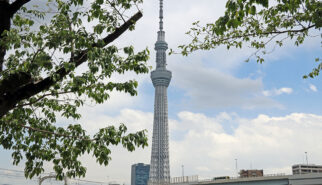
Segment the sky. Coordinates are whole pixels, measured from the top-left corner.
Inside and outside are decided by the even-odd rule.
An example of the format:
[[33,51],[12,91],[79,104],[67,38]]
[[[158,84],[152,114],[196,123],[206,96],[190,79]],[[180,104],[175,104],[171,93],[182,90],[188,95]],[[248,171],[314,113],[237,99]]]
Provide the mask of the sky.
[[[167,57],[168,69],[172,71],[173,76],[168,91],[170,146],[170,171],[172,177],[182,176],[182,164],[184,168],[184,176],[198,175],[200,179],[207,179],[217,176],[236,176],[236,160],[238,169],[263,169],[265,174],[275,174],[280,173],[291,174],[291,166],[300,163],[306,163],[305,152],[307,153],[309,163],[322,164],[322,107],[321,103],[322,95],[322,89],[321,76],[311,79],[303,79],[302,76],[308,73],[315,66],[314,59],[321,56],[321,41],[317,38],[308,38],[301,47],[296,47],[290,42],[265,57],[265,63],[259,65],[254,59],[247,63],[243,62],[255,51],[248,48],[227,50],[223,47],[208,51],[198,51],[186,57],[176,54]],[[81,108],[82,117],[79,121],[90,134],[94,134],[100,128],[125,122],[130,132],[148,129],[149,147],[137,150],[131,153],[120,147],[112,147],[112,160],[107,167],[96,164],[95,159],[88,155],[82,157],[83,162],[87,168],[87,175],[85,179],[106,182],[114,182],[130,184],[131,165],[135,163],[150,163],[154,97],[154,89],[149,74],[137,75],[129,73],[123,75],[113,76],[111,80],[123,81],[127,79],[135,79],[139,82],[138,96],[133,97],[123,93],[113,92],[110,99],[102,105],[88,106]],[[176,50],[178,45],[189,43],[189,37],[183,33],[188,31],[192,23],[199,20],[204,24],[215,20],[224,13],[225,0],[164,0],[164,27],[169,48]],[[148,47],[151,52],[151,57],[148,64],[155,69],[155,57],[154,44],[157,38],[158,22],[158,0],[146,0],[142,6],[144,17],[137,23],[135,31],[126,33],[115,43],[120,46],[133,45],[137,52]],[[24,165],[12,166],[11,152],[0,149],[0,168],[22,170]],[[0,183],[14,182],[1,177]],[[71,122],[67,120],[59,121],[65,125]],[[51,172],[49,163],[46,172]]]

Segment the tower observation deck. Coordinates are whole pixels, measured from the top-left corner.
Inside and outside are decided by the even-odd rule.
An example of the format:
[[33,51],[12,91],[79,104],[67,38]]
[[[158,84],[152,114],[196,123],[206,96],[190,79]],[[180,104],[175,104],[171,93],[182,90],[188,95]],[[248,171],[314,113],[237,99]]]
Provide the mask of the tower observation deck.
[[163,0],[160,0],[160,8],[159,17],[160,21],[157,42],[155,43],[156,57],[156,69],[151,72],[151,77],[155,90],[154,118],[153,127],[152,147],[151,156],[150,172],[149,181],[149,185],[165,185],[170,184],[170,177],[169,154],[168,113],[167,90],[171,80],[172,75],[171,71],[166,69],[166,50],[168,49],[168,45],[165,41],[165,33],[163,29]]

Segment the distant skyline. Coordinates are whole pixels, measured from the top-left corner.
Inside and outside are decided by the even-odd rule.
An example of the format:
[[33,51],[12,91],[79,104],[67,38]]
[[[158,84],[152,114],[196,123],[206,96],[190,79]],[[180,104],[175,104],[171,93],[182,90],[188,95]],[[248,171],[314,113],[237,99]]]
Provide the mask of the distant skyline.
[[[197,175],[201,178],[211,178],[217,176],[236,176],[235,159],[238,159],[238,169],[264,169],[264,174],[281,173],[291,174],[293,164],[306,163],[305,152],[307,152],[309,163],[322,164],[322,82],[322,75],[312,79],[302,79],[302,76],[310,72],[315,65],[314,59],[321,56],[321,40],[314,38],[308,38],[301,47],[296,47],[290,42],[283,47],[277,49],[269,55],[265,56],[266,62],[259,65],[254,59],[247,63],[243,62],[253,51],[249,49],[237,49],[227,50],[223,47],[210,51],[199,51],[186,57],[179,55],[172,55],[167,57],[168,69],[173,72],[173,78],[168,90],[170,142],[170,171],[172,177],[181,176],[184,164],[184,175]],[[153,116],[154,90],[149,74],[139,76],[129,73],[123,76],[113,76],[111,80],[137,79],[139,83],[138,96],[134,97],[118,92],[113,92],[109,101],[102,105],[86,106],[81,109],[82,118],[78,121],[93,135],[99,128],[114,124],[125,123],[131,132],[147,128],[149,137],[149,147],[137,150],[131,153],[120,147],[112,147],[112,160],[108,167],[99,166],[92,157],[87,155],[82,157],[87,170],[86,179],[101,181],[113,181],[130,184],[131,176],[131,165],[137,163],[149,164],[151,151]],[[179,44],[189,43],[190,38],[184,34],[191,26],[192,22],[199,20],[203,23],[214,21],[223,14],[226,1],[218,0],[165,0],[165,21],[166,40],[170,48],[176,49]],[[149,47],[151,54],[149,64],[155,69],[155,57],[154,44],[156,40],[158,25],[158,0],[146,0],[142,6],[144,17],[136,24],[136,30],[132,32],[126,32],[116,44],[120,47],[127,45],[133,45],[136,51]],[[11,153],[0,148],[0,168],[18,169],[23,171],[23,162],[19,167],[12,166]],[[59,119],[58,125],[66,125],[75,121]],[[49,172],[53,171],[48,164]]]

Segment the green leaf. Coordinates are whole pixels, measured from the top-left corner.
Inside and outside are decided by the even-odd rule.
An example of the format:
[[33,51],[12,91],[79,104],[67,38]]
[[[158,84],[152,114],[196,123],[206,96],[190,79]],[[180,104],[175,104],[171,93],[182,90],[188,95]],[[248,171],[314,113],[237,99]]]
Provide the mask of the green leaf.
[[[110,82],[112,74],[118,73],[122,74],[127,71],[131,71],[137,74],[146,73],[150,70],[147,62],[149,58],[148,48],[138,52],[131,46],[124,46],[120,49],[117,41],[120,36],[135,28],[135,22],[129,21],[130,25],[125,24],[121,16],[125,18],[132,14],[143,1],[138,0],[115,1],[111,4],[105,0],[95,0],[84,4],[83,0],[57,1],[48,0],[40,11],[37,6],[25,6],[11,18],[11,29],[3,31],[0,46],[1,51],[6,51],[0,82],[0,96],[19,92],[21,99],[14,102],[12,108],[3,107],[8,103],[9,99],[0,97],[1,101],[5,101],[0,104],[1,111],[8,109],[5,113],[0,115],[0,144],[4,149],[12,151],[12,161],[15,166],[25,161],[25,178],[32,178],[44,172],[44,163],[51,163],[57,179],[61,180],[65,177],[84,177],[86,173],[86,168],[79,159],[86,152],[94,155],[99,163],[103,165],[108,165],[111,159],[111,146],[120,144],[126,149],[133,151],[139,147],[144,147],[148,144],[145,132],[129,133],[123,124],[119,128],[111,127],[103,128],[93,137],[77,123],[81,117],[78,108],[86,104],[103,103],[108,100],[113,90],[121,91],[136,96],[138,84],[136,80],[126,81],[121,80]],[[70,124],[67,128],[57,126],[57,116],[62,117]],[[106,35],[111,35],[116,38],[115,42],[110,43],[111,38]],[[115,14],[114,9],[120,10],[123,15]],[[122,26],[125,30],[116,29]],[[9,12],[0,12],[4,15]],[[0,27],[3,27],[3,20]]]
[[[282,47],[285,40],[291,40],[295,46],[299,46],[303,44],[309,35],[315,35],[317,30],[321,29],[322,21],[321,9],[322,5],[321,1],[316,0],[308,1],[301,0],[297,1],[283,1],[279,0],[270,5],[268,0],[230,0],[226,2],[225,14],[216,20],[204,25],[200,25],[199,21],[193,23],[191,29],[185,33],[191,38],[190,43],[178,46],[180,52],[184,57],[198,50],[207,50],[214,49],[224,45],[227,49],[236,48],[244,49],[245,46],[253,49],[253,53],[249,53],[249,57],[246,61],[255,56],[257,63],[264,63],[264,56],[275,50],[275,45]],[[306,76],[313,77],[319,75],[320,68],[316,67]],[[321,36],[316,38],[321,40]],[[170,53],[173,51],[171,48]]]

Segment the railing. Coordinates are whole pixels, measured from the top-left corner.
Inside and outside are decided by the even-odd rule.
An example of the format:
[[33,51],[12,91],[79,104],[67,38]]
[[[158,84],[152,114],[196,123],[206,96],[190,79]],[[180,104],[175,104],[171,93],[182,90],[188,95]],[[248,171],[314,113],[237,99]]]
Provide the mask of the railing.
[[245,179],[262,178],[262,177],[266,178],[264,177],[279,177],[288,176],[284,173],[280,173],[276,174],[267,174],[263,176],[259,176],[245,177],[229,177],[229,179],[220,179],[216,180],[212,179],[201,179],[197,182],[206,182],[221,181],[228,181],[232,180]]
[[170,183],[173,184],[186,183],[195,182],[199,182],[198,179],[198,175],[192,175],[194,176],[189,176],[175,177],[170,179]]

